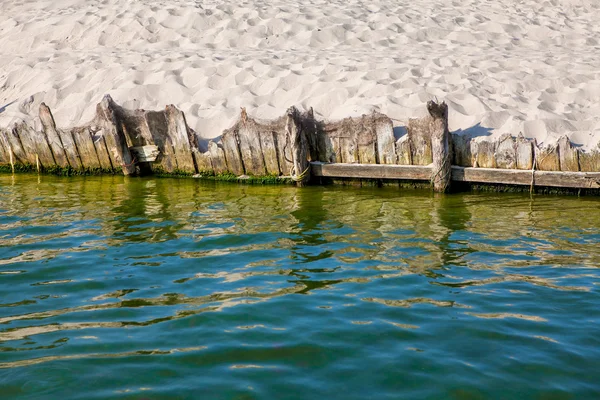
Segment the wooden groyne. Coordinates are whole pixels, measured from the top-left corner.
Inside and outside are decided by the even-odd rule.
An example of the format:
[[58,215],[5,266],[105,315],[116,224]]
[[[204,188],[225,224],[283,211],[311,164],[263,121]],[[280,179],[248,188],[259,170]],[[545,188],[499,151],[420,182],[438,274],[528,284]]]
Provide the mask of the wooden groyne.
[[115,103],[110,96],[105,96],[96,108],[96,115],[90,123],[71,128],[58,128],[50,109],[42,102],[38,121],[21,121],[8,128],[0,128],[0,169],[13,171],[34,170],[41,172],[73,174],[86,173],[122,173],[126,175],[159,174],[236,177],[240,179],[255,177],[290,180],[299,185],[307,184],[313,178],[338,178],[429,181],[436,191],[445,191],[455,182],[593,189],[600,189],[600,151],[582,152],[564,136],[553,146],[541,148],[535,141],[521,136],[505,135],[495,141],[479,140],[463,135],[450,133],[448,129],[448,110],[445,103],[428,102],[428,117],[409,120],[405,135],[395,138],[392,120],[385,115],[377,113],[331,122],[317,120],[312,109],[302,112],[291,106],[281,118],[269,122],[252,119],[243,108],[237,121],[218,138],[206,142],[188,126],[184,113],[171,104],[162,111],[128,110]]

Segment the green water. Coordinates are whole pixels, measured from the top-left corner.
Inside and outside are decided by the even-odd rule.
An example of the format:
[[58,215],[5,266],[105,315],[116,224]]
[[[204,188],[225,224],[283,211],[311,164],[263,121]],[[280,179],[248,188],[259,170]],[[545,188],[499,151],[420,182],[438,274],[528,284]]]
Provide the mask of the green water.
[[250,186],[183,179],[128,179],[121,177],[58,177],[26,175],[0,175],[0,398],[5,399],[410,399],[600,399],[600,198],[474,194],[438,196],[425,192],[375,188]]

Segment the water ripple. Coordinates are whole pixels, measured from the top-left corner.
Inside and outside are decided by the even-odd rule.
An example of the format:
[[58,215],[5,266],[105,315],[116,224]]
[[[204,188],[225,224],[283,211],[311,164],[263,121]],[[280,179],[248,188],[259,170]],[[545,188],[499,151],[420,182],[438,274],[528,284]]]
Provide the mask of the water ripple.
[[[387,188],[245,186],[172,179],[127,179],[123,177],[49,177],[0,175],[0,385],[6,398],[163,398],[178,397],[275,398],[291,393],[298,398],[330,397],[425,398],[594,398],[600,396],[596,364],[600,356],[598,288],[600,284],[600,219],[598,198],[534,197],[509,194],[469,194],[438,196],[431,193]],[[71,388],[87,388],[84,394]]]

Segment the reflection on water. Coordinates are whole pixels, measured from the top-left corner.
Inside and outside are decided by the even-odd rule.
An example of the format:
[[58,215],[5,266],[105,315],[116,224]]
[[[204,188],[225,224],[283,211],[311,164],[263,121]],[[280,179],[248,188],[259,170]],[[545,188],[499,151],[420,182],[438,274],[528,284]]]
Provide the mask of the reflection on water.
[[223,398],[315,398],[314,394],[333,397],[487,398],[562,397],[588,398],[600,393],[598,293],[600,256],[600,199],[590,198],[467,194],[439,196],[428,192],[330,187],[245,186],[185,180],[108,177],[66,178],[0,175],[0,385],[6,398],[190,398],[217,393]]

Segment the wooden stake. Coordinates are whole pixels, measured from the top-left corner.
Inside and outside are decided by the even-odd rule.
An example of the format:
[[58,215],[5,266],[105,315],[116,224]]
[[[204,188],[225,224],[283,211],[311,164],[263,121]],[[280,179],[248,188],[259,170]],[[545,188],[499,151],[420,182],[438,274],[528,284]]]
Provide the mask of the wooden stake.
[[451,175],[450,138],[448,127],[448,105],[444,102],[438,104],[433,101],[428,101],[427,108],[432,118],[430,122],[430,127],[432,146],[432,154],[433,160],[431,181],[435,192],[446,192],[450,185]]
[[14,168],[13,153],[12,148],[9,144],[8,148],[9,152],[9,156],[11,167],[11,168],[13,175],[15,171]]
[[308,141],[299,116],[299,111],[294,107],[290,107],[287,112],[286,133],[290,139],[292,151],[293,163],[292,171],[290,171],[291,178],[296,182],[297,186],[304,186],[310,179],[310,166],[308,158],[309,154]]
[[38,174],[40,173],[40,168],[39,157],[37,153],[36,154],[36,166]]

